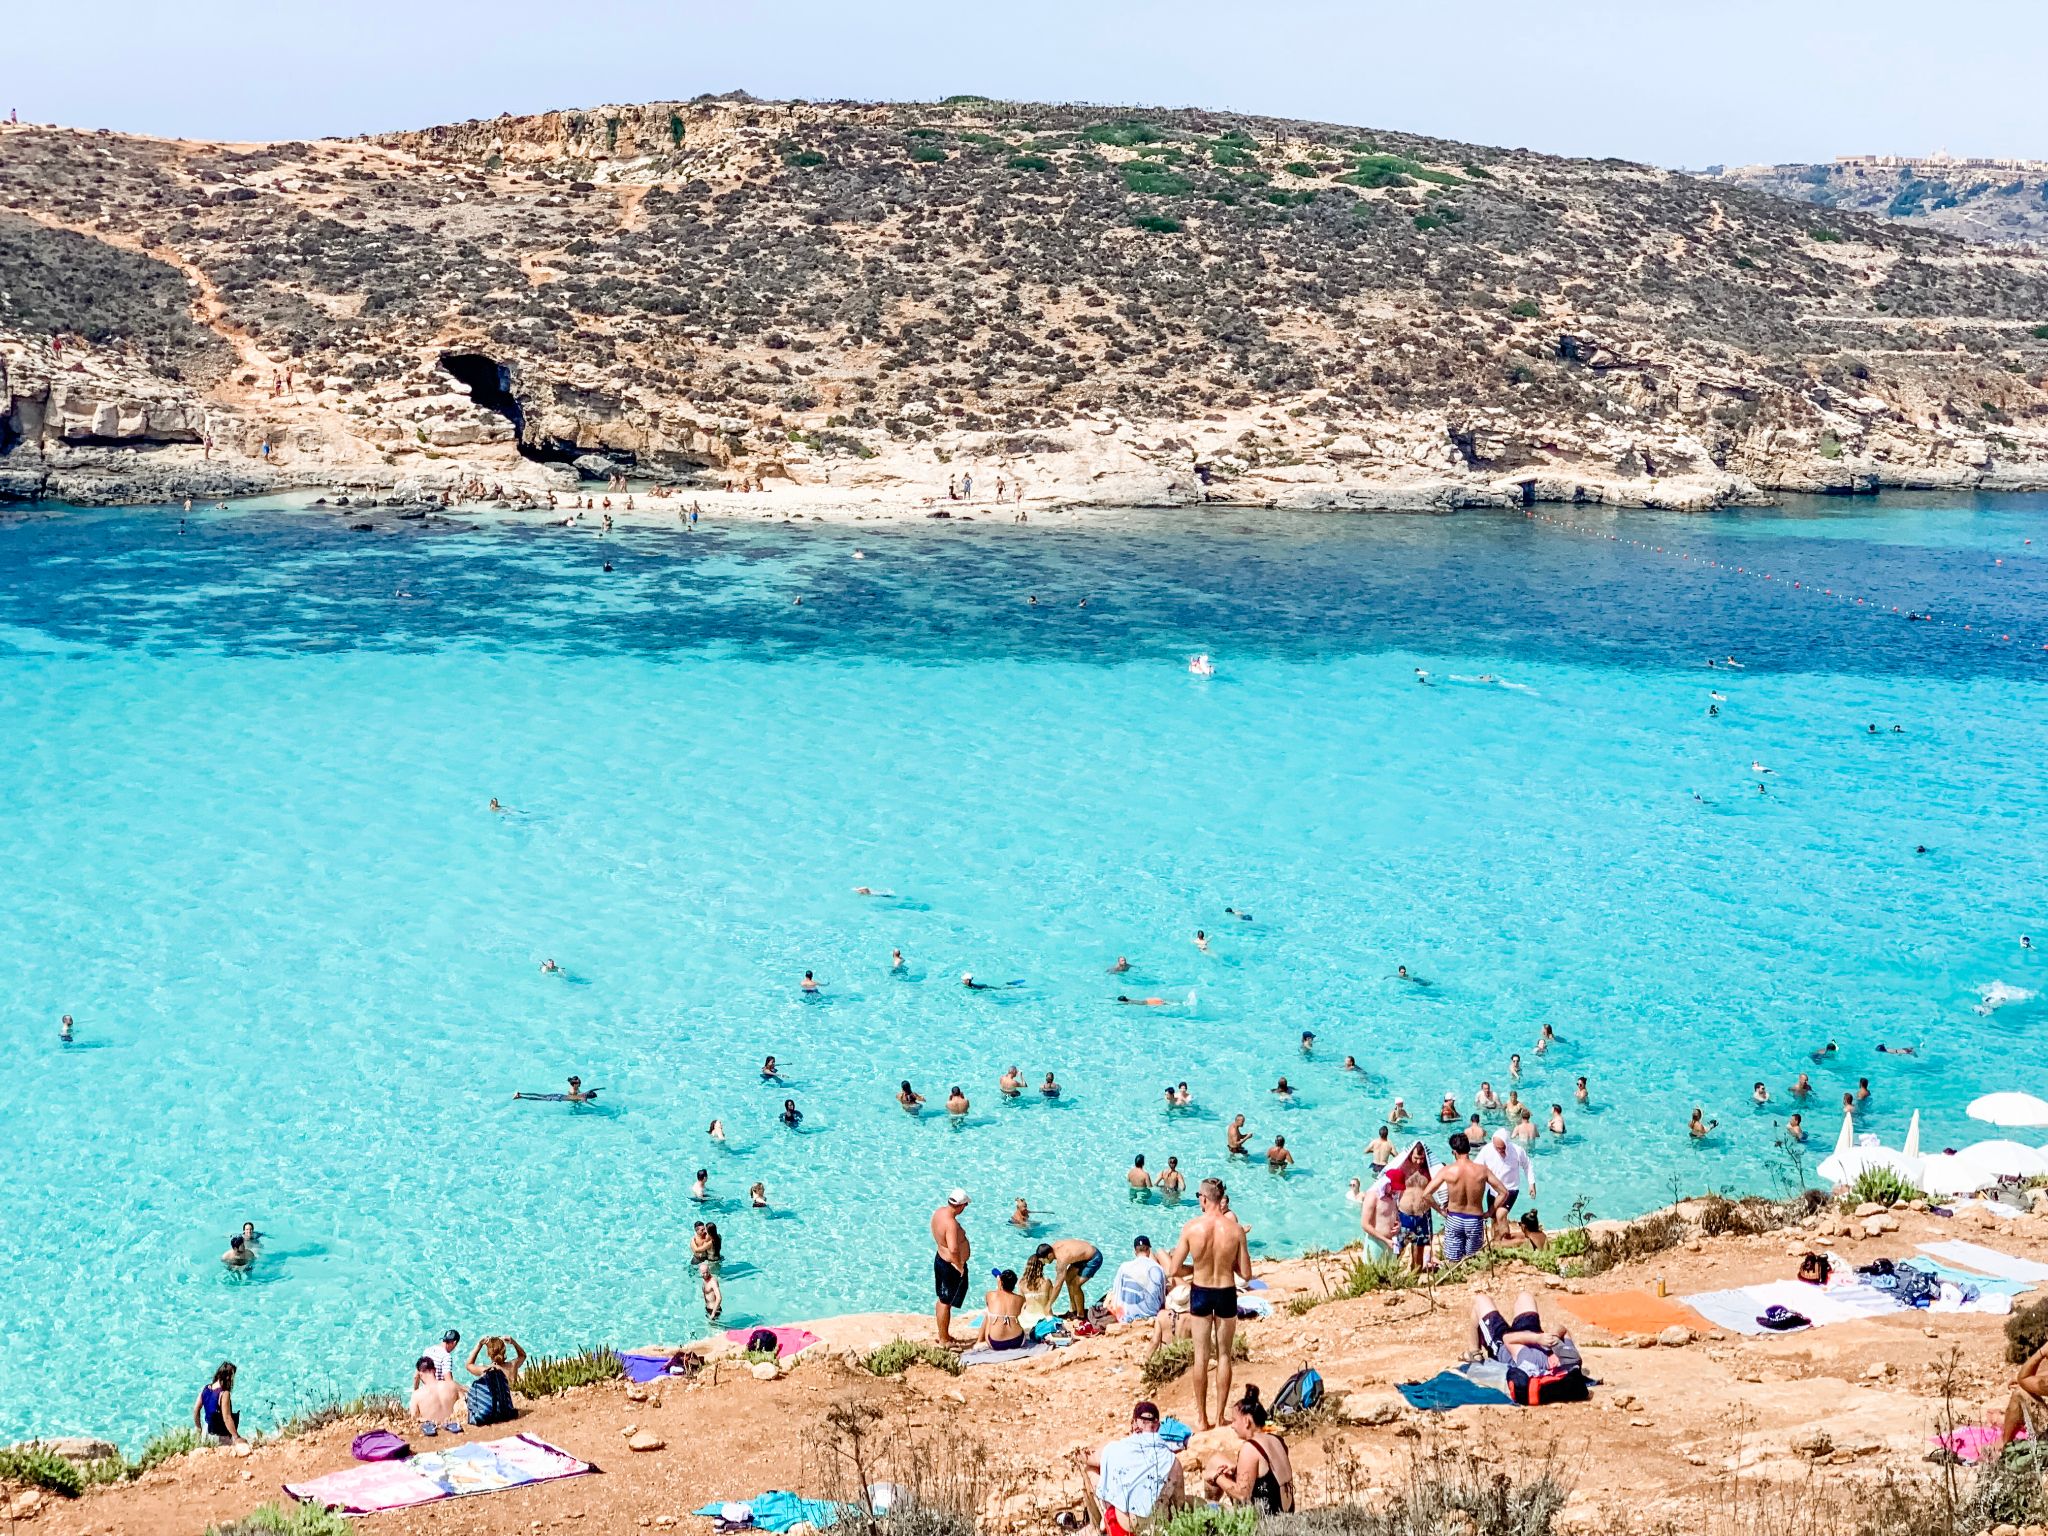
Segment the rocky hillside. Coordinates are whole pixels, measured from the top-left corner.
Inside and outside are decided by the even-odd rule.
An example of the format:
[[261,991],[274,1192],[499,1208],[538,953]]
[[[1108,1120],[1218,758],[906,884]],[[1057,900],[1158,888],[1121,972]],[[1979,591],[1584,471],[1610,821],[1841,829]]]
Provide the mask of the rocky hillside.
[[418,491],[482,480],[519,496],[612,466],[704,486],[734,472],[912,506],[965,469],[1006,470],[1038,500],[1443,505],[1555,498],[1698,505],[1784,488],[2048,484],[2048,264],[1864,216],[1617,161],[1573,161],[1377,131],[1196,112],[1129,112],[960,100],[934,105],[770,104],[736,97],[504,118],[345,142],[220,145],[26,126],[0,131],[0,492],[114,496],[348,482]]
[[1966,239],[1990,243],[2048,243],[2048,162],[1924,157],[1855,156],[1823,164],[1756,165],[1712,171],[1715,180],[1817,205],[1891,219]]

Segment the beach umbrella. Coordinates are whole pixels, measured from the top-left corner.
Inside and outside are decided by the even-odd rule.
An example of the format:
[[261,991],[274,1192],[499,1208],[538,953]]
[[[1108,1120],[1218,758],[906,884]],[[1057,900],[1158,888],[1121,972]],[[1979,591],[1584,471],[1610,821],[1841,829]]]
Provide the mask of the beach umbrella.
[[1941,1196],[1973,1193],[1997,1181],[1997,1175],[1957,1155],[1944,1153],[1925,1160],[1920,1177],[1916,1182],[1928,1195]]
[[1818,1165],[1817,1173],[1832,1184],[1850,1184],[1867,1171],[1887,1171],[1918,1187],[1923,1159],[1879,1146],[1855,1146],[1831,1155]]
[[1845,1110],[1843,1125],[1834,1148],[1834,1154],[1841,1155],[1850,1152],[1855,1146],[1855,1139],[1852,1112]]
[[1979,1097],[1967,1107],[1968,1116],[1996,1125],[2010,1127],[2048,1127],[2048,1100],[2024,1092],[2000,1092]]
[[1996,1178],[2023,1178],[2048,1174],[2048,1158],[2035,1149],[2011,1140],[1993,1139],[1975,1143],[1957,1152],[1958,1161],[1988,1172]]
[[1920,1117],[1917,1108],[1912,1114],[1903,1149],[1905,1155],[1916,1159],[1920,1159]]

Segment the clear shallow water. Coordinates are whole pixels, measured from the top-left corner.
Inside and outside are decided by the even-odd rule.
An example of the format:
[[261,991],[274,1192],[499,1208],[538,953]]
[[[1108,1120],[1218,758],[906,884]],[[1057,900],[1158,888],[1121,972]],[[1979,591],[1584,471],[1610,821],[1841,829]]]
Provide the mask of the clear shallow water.
[[[2043,987],[2020,932],[2048,944],[2041,771],[2048,673],[2048,500],[1830,506],[1688,518],[1569,510],[1573,532],[1523,517],[1136,517],[1119,530],[754,527],[594,536],[507,526],[362,535],[296,512],[240,511],[177,524],[162,511],[31,514],[0,519],[0,951],[10,959],[0,1025],[0,1438],[79,1428],[134,1438],[182,1416],[211,1364],[234,1357],[256,1423],[323,1396],[402,1385],[410,1359],[444,1327],[515,1331],[537,1348],[687,1337],[703,1324],[687,1259],[693,1169],[711,1169],[731,1324],[930,1301],[924,1221],[947,1186],[969,1187],[978,1259],[1017,1263],[1030,1243],[1002,1223],[1018,1193],[1114,1253],[1180,1218],[1126,1200],[1131,1154],[1216,1172],[1230,1114],[1297,1150],[1293,1177],[1229,1169],[1240,1207],[1271,1252],[1347,1239],[1356,1221],[1341,1192],[1395,1093],[1423,1114],[1525,1054],[1524,1096],[1566,1102],[1571,1135],[1538,1145],[1541,1210],[1629,1214],[1683,1189],[1775,1187],[1779,1115],[1750,1109],[1755,1078],[1781,1090],[1826,1036],[1843,1044],[1807,1110],[1819,1156],[1840,1122],[1829,1106],[1862,1074],[1877,1088],[1867,1126],[1895,1140],[1918,1106],[1931,1143],[1967,1137],[1969,1096],[2041,1078],[2039,999],[1977,1013],[1983,986]],[[936,1103],[958,1081],[975,1100],[968,1124],[905,1117],[890,1097],[904,1075]],[[232,1280],[215,1258],[245,1216],[274,1236],[259,1272]],[[999,1101],[993,1080],[1009,1062],[1067,1085],[1059,1106]],[[598,1110],[509,1102],[574,1072],[606,1089]],[[1186,1078],[1200,1110],[1166,1117],[1161,1086]],[[1694,1103],[1722,1121],[1704,1148],[1683,1134]],[[1171,1010],[1119,1008],[1116,991],[1194,1001]],[[774,1123],[785,1093],[807,1110],[801,1135]],[[1868,609],[1807,595],[1807,585],[1871,595]],[[1530,1049],[1546,1020],[1566,1043],[1544,1060]],[[1283,1071],[1302,1091],[1284,1110],[1266,1090]],[[967,994],[959,972],[1023,986]],[[756,1079],[773,1050],[791,1086]],[[774,1213],[744,1208],[760,1178]]]

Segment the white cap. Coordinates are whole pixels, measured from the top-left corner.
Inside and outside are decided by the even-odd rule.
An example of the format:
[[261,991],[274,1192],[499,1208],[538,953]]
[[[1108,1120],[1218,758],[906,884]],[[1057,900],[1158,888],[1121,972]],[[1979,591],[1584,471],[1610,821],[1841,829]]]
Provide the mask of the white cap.
[[961,1188],[956,1187],[948,1195],[947,1202],[950,1206],[963,1207],[969,1204],[969,1195]]

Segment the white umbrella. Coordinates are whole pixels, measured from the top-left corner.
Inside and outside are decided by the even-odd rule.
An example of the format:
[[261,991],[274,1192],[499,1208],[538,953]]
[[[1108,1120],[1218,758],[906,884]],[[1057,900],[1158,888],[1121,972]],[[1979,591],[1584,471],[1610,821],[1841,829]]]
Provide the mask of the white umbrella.
[[1920,1117],[1917,1108],[1912,1114],[1908,1132],[1904,1143],[1903,1150],[1905,1155],[1916,1159],[1920,1158]]
[[2000,1092],[1979,1097],[1966,1108],[1971,1117],[1999,1126],[2014,1127],[2035,1127],[2048,1126],[2048,1101],[2031,1094],[2019,1092]]
[[1944,1153],[1925,1160],[1917,1185],[1931,1196],[1971,1194],[1997,1181],[1997,1175],[1957,1155]]
[[1855,1146],[1855,1141],[1852,1112],[1845,1109],[1843,1125],[1834,1148],[1835,1155],[1848,1154]]
[[1957,1155],[1958,1160],[1988,1172],[1998,1178],[2024,1178],[2048,1173],[2048,1158],[2035,1149],[2012,1140],[1994,1139],[1975,1143],[1962,1149]]
[[1918,1187],[1922,1164],[1921,1158],[1878,1146],[1857,1146],[1831,1155],[1818,1165],[1817,1173],[1832,1184],[1850,1184],[1866,1171],[1880,1170],[1890,1172]]

